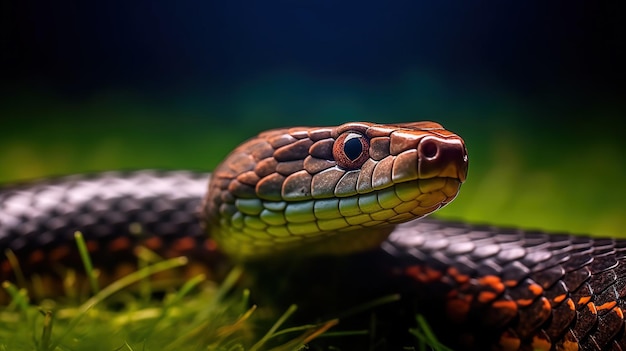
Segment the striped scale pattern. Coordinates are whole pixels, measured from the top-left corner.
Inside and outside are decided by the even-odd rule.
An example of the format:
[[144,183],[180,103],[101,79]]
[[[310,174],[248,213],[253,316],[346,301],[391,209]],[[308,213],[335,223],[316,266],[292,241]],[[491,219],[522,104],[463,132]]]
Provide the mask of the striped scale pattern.
[[[294,255],[324,253],[340,254],[359,251],[379,245],[387,236],[391,228],[381,229],[383,225],[403,222],[429,214],[455,198],[467,169],[467,156],[462,140],[436,123],[428,122],[387,125],[359,122],[333,127],[293,128],[268,131],[236,148],[215,171],[205,200],[204,213],[212,234],[224,250],[235,257],[240,256],[247,260],[277,253]],[[348,170],[338,164],[332,150],[339,137],[345,133],[358,133],[369,140],[368,158],[359,168]],[[423,149],[429,146],[440,149],[437,157],[424,157]]]
[[199,207],[210,177],[209,173],[182,171],[166,171],[145,170],[132,172],[108,172],[93,174],[68,176],[0,187],[0,281],[14,280],[13,269],[5,257],[6,250],[10,250],[18,257],[21,268],[24,272],[55,273],[66,267],[82,267],[81,261],[75,251],[74,232],[81,231],[95,261],[100,262],[100,268],[111,273],[124,264],[134,265],[137,259],[133,252],[134,246],[143,245],[165,257],[192,255],[214,267],[225,258],[212,247],[207,247],[206,233],[199,220]]
[[401,268],[395,267],[393,271],[409,280],[405,287],[426,311],[430,323],[438,323],[442,335],[455,335],[453,344],[462,349],[483,350],[552,350],[567,351],[590,350],[626,350],[626,325],[624,319],[626,304],[626,241],[606,238],[593,238],[563,234],[427,220],[399,225],[383,245],[383,249],[403,264]]

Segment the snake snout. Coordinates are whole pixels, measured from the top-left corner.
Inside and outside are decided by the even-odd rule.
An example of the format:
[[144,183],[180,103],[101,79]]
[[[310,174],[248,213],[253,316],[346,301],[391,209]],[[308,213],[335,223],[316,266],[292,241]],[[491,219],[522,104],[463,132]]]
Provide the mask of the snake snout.
[[452,138],[445,138],[434,136],[426,136],[420,142],[417,148],[419,157],[418,170],[420,178],[444,177],[457,179],[461,182],[465,181],[468,169],[468,158],[466,148],[462,139],[458,137]]

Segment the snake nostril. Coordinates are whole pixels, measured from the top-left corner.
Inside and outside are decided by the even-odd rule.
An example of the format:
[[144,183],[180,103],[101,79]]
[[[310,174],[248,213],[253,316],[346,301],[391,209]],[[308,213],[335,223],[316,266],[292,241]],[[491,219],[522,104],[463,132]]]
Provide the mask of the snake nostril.
[[423,157],[431,159],[437,156],[439,149],[438,151],[438,146],[436,142],[432,140],[425,140],[421,143],[420,147],[420,151]]

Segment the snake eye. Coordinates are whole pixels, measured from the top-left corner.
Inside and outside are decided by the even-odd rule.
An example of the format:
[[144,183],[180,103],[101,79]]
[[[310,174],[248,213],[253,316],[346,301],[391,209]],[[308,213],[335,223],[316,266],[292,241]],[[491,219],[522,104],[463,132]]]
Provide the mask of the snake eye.
[[369,157],[369,140],[364,135],[353,132],[346,132],[338,137],[333,146],[333,155],[335,160],[340,167],[347,169],[355,169],[360,167]]

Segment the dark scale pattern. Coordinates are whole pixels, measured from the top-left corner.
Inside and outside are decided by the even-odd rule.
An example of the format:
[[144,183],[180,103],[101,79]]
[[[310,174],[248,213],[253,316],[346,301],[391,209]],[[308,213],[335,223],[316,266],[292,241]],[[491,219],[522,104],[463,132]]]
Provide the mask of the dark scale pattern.
[[[146,246],[165,256],[180,255],[189,252],[206,250],[206,235],[201,227],[198,213],[202,195],[206,192],[209,174],[188,172],[139,171],[135,172],[110,172],[91,175],[66,177],[27,184],[9,186],[0,190],[0,250],[10,249],[19,257],[22,269],[28,271],[54,270],[55,263],[75,264],[78,257],[70,257],[65,247],[74,247],[74,232],[81,231],[90,248],[94,248],[94,257],[105,269],[108,265],[112,268],[123,260],[137,261],[132,252],[133,247],[151,237],[159,239],[146,242]],[[12,269],[6,260],[1,259],[0,281],[12,277]],[[114,258],[102,248],[116,252]]]
[[402,261],[402,272],[411,278],[413,286],[407,289],[417,297],[419,304],[432,307],[426,308],[432,322],[443,330],[457,330],[461,336],[454,344],[477,350],[492,348],[499,350],[626,350],[626,338],[623,309],[626,292],[626,270],[624,241],[554,234],[427,220],[400,225],[384,245],[385,250]]

